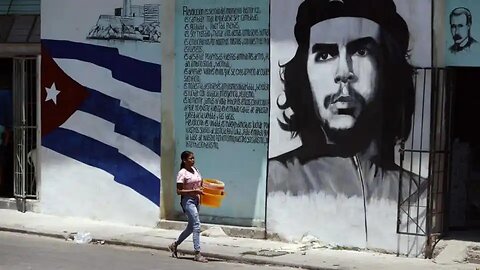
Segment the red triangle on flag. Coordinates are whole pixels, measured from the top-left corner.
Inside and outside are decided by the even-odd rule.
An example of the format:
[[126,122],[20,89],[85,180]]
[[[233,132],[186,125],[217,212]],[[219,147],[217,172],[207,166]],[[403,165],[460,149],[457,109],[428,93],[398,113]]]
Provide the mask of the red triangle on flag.
[[[41,57],[41,128],[42,136],[47,134],[60,126],[77,110],[89,94],[86,88],[68,76],[55,62],[44,47],[42,45]],[[47,88],[51,88],[54,83],[59,92],[56,97],[56,103],[51,99],[47,100]]]

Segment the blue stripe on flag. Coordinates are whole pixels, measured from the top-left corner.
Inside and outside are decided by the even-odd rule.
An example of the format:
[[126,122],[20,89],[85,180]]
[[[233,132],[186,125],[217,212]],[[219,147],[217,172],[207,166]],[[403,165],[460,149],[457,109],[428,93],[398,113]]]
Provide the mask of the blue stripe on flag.
[[121,55],[117,48],[60,40],[56,40],[42,39],[41,43],[53,58],[59,58],[74,59],[92,63],[111,70],[113,78],[145,90],[153,92],[161,92],[161,65],[147,62]]
[[160,155],[161,133],[161,125],[159,122],[143,116],[120,106],[120,100],[111,97],[92,89],[86,88],[89,93],[88,97],[82,104],[79,110],[95,115],[113,123],[116,126],[114,131],[132,139]]
[[120,100],[106,95],[100,92],[85,87],[88,93],[88,97],[86,98],[78,109],[79,110],[93,114],[106,120],[110,122],[115,123],[118,117],[116,117],[118,108],[120,107]]
[[52,150],[89,165],[103,170],[113,175],[116,182],[122,184],[131,188],[157,205],[160,203],[160,179],[139,165],[118,152],[116,148],[109,146],[84,135],[68,130],[59,128],[42,137],[42,145]]

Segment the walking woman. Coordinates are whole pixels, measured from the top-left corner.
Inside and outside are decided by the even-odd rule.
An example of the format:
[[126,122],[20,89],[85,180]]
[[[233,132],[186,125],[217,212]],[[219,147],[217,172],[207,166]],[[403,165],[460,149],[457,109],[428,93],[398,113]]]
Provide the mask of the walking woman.
[[188,225],[176,240],[168,247],[173,257],[178,257],[177,252],[177,248],[193,231],[193,242],[195,254],[194,260],[200,262],[208,262],[206,258],[201,255],[200,250],[200,222],[198,210],[199,208],[200,197],[203,193],[202,188],[202,178],[199,172],[194,166],[195,161],[194,154],[188,150],[181,153],[181,163],[180,170],[178,173],[176,182],[177,184],[177,194],[181,196],[181,206],[188,219]]

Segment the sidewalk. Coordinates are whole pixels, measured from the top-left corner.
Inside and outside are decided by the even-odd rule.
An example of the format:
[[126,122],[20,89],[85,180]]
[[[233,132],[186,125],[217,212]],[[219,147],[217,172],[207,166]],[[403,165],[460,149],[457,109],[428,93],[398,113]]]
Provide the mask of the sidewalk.
[[[363,252],[322,248],[314,245],[287,243],[265,240],[229,237],[221,234],[221,230],[210,229],[202,234],[211,233],[209,237],[201,236],[202,251],[205,256],[220,259],[246,263],[261,264],[296,267],[306,269],[355,269],[359,270],[382,269],[406,269],[410,270],[421,269],[466,269],[473,270],[480,269],[480,265],[450,262],[439,264],[431,260],[412,258],[397,257],[393,255],[368,252]],[[126,245],[163,250],[179,235],[180,231],[141,227],[127,226],[116,224],[69,217],[65,218],[34,213],[30,212],[22,213],[12,210],[6,210],[0,209],[0,231],[8,231],[35,234],[60,238],[66,238],[70,233],[79,232],[89,232],[95,240],[105,240],[106,244]],[[180,253],[192,254],[192,244],[190,236],[179,248]]]

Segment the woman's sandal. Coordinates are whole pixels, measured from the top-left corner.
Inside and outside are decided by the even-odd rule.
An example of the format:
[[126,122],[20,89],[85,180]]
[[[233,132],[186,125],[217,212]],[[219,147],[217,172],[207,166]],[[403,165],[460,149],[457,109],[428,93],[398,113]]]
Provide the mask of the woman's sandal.
[[209,261],[199,253],[196,253],[194,259],[194,261],[205,263],[206,263]]
[[172,257],[177,258],[178,258],[177,249],[177,247],[176,242],[174,242],[168,246],[168,249],[171,253]]

